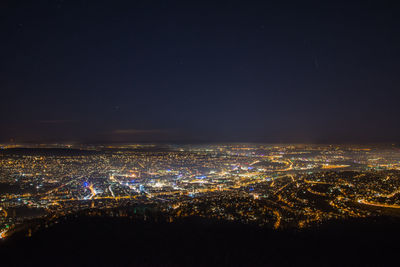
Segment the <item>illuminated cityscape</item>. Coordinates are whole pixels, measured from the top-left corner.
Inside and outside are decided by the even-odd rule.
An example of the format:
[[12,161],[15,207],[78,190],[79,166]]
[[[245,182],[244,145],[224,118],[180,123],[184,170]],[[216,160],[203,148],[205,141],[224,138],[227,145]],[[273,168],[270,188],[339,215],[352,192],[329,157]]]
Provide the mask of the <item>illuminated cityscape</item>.
[[269,227],[274,229],[303,228],[320,224],[328,220],[383,215],[396,215],[400,206],[400,149],[395,146],[316,145],[223,144],[207,145],[141,145],[68,146],[64,145],[20,147],[3,145],[0,155],[1,198],[0,207],[1,237],[6,238],[14,232],[24,230],[32,234],[34,230],[56,222],[63,217],[80,211],[92,216],[133,217],[137,216],[135,207],[152,207],[165,216],[169,222],[184,217],[197,216],[212,219],[235,221]]
[[232,0],[228,1],[158,0],[145,1],[73,0],[26,1],[2,0],[0,4],[0,92],[0,266],[76,267],[80,266],[169,267],[352,266],[397,266],[400,261],[397,256],[400,249],[400,74],[400,1],[270,1]]

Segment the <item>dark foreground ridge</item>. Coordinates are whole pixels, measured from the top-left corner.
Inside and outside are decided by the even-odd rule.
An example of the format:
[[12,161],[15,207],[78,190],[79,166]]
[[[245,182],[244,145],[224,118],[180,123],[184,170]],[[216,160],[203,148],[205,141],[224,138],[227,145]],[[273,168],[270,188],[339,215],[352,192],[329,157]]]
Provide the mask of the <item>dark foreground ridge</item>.
[[320,226],[305,230],[284,230],[278,231],[250,225],[193,218],[179,220],[172,223],[141,221],[133,221],[123,218],[73,217],[35,233],[32,237],[17,234],[1,244],[0,253],[2,266],[301,266],[382,266],[398,260],[400,230],[400,219],[384,217],[329,222]]

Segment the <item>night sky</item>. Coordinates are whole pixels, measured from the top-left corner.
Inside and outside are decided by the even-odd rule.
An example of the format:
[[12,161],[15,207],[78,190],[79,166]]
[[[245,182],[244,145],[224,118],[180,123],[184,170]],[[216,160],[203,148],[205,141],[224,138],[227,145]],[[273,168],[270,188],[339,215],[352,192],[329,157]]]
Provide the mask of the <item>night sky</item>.
[[0,142],[6,142],[13,138],[17,142],[137,142],[141,141],[188,142],[400,142],[400,9],[398,4],[382,1],[209,1],[57,1],[0,1],[0,82],[1,94],[0,117]]

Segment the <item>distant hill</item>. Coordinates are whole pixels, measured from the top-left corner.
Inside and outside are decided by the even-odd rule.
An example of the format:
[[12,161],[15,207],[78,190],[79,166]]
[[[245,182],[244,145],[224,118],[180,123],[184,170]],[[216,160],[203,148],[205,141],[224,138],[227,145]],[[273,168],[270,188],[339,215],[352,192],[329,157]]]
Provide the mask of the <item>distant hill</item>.
[[4,149],[0,150],[0,154],[7,155],[19,155],[40,156],[50,156],[55,155],[64,156],[85,155],[100,153],[102,151],[90,150],[73,149],[63,148],[7,148],[9,149]]
[[131,148],[117,148],[119,147],[111,148],[109,147],[96,150],[89,149],[63,148],[28,148],[20,147],[14,148],[0,149],[0,154],[7,155],[13,155],[48,156],[68,156],[91,155],[101,153],[112,152],[145,152],[149,153],[166,152],[171,152],[176,151],[168,146],[152,146],[148,147],[144,146],[145,147]]

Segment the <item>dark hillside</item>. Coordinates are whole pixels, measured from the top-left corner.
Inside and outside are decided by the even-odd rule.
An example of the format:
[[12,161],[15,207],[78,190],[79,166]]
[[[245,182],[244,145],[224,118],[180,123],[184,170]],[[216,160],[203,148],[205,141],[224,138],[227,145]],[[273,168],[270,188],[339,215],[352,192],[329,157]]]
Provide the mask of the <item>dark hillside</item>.
[[389,218],[373,218],[331,222],[316,228],[300,231],[296,230],[276,231],[254,226],[225,222],[209,221],[196,218],[185,219],[174,223],[161,223],[138,221],[134,222],[125,219],[78,217],[64,221],[36,233],[30,238],[22,236],[15,236],[2,244],[1,251],[2,263],[7,266],[149,266],[297,266],[301,265],[314,266],[380,266],[387,265],[393,260],[398,260],[397,254],[400,246],[398,241],[400,237],[400,220]]

